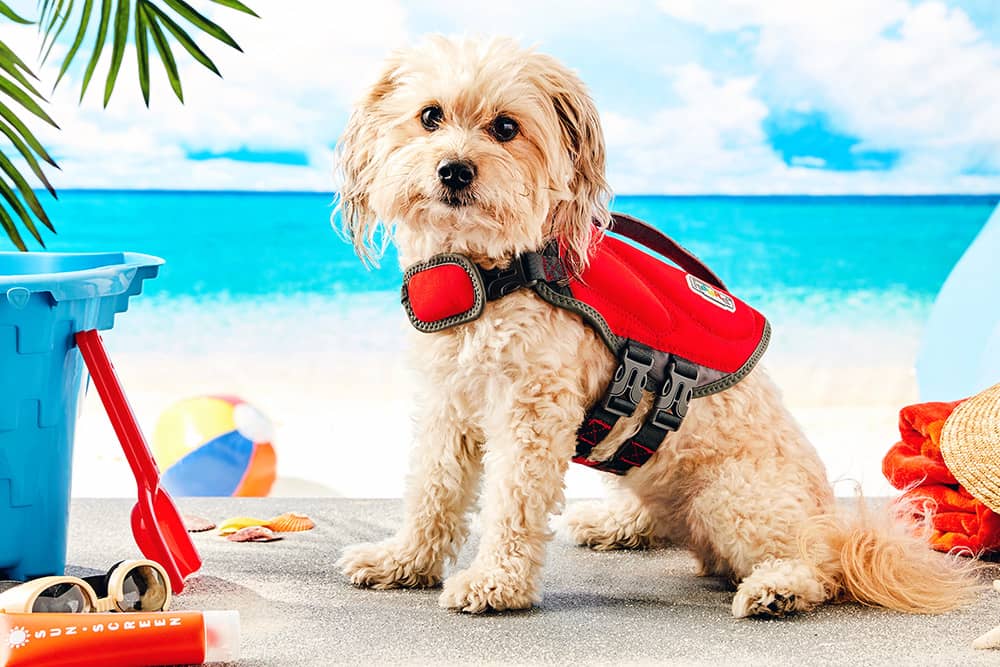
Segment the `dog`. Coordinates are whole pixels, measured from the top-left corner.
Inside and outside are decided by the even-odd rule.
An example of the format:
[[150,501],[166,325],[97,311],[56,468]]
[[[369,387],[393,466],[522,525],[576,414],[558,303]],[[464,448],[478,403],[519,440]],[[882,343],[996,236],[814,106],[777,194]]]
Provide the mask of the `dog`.
[[[515,256],[558,241],[568,268],[577,274],[587,266],[595,226],[608,226],[610,191],[605,175],[605,147],[598,112],[582,80],[557,60],[506,39],[481,40],[436,38],[393,54],[350,118],[337,149],[341,184],[338,204],[343,232],[366,262],[374,262],[393,238],[404,268],[444,252],[463,254],[485,269],[506,267]],[[617,362],[595,332],[575,314],[548,304],[526,289],[487,304],[479,319],[436,333],[414,333],[411,350],[419,381],[413,454],[402,529],[386,541],[347,547],[337,564],[354,585],[379,589],[444,585],[439,600],[442,607],[471,613],[529,608],[541,600],[540,578],[552,516],[564,508],[564,479],[586,411],[604,394]],[[812,609],[823,602],[849,600],[911,612],[942,612],[970,600],[979,586],[970,570],[928,550],[912,523],[886,513],[839,511],[822,462],[786,408],[766,371],[759,367],[731,389],[693,401],[680,430],[669,435],[649,462],[621,477],[608,476],[611,487],[607,502],[573,504],[564,521],[576,542],[598,550],[647,548],[667,543],[688,548],[700,562],[700,575],[729,578],[735,585],[733,616],[778,616]],[[482,538],[471,566],[444,579],[445,564],[454,559],[468,532],[467,517],[481,483]],[[611,453],[639,427],[652,401],[648,393],[634,416],[620,420],[600,449]]]

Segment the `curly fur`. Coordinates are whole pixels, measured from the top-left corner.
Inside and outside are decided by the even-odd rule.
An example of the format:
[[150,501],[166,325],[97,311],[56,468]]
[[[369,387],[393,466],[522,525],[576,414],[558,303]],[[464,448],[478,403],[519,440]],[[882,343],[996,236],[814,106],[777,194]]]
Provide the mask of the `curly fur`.
[[[608,220],[603,138],[596,108],[578,77],[550,57],[520,48],[508,39],[483,42],[436,39],[394,55],[353,114],[339,146],[343,231],[363,258],[376,260],[388,234],[393,234],[404,266],[443,252],[463,253],[485,266],[504,266],[515,255],[558,240],[577,272],[586,265],[592,220],[603,226]],[[413,335],[413,361],[422,384],[417,401],[417,436],[401,531],[385,542],[348,547],[338,564],[355,585],[379,588],[437,585],[467,534],[466,516],[482,480],[482,541],[470,567],[445,579],[440,604],[468,612],[525,608],[541,600],[540,576],[551,515],[562,510],[564,477],[584,413],[604,392],[616,363],[598,336],[577,317],[522,291],[488,304],[480,319],[439,333]],[[810,609],[824,601],[848,599],[912,612],[939,611],[959,606],[977,587],[973,576],[929,551],[899,523],[865,514],[839,514],[822,464],[761,369],[733,388],[694,402],[680,431],[670,435],[648,464],[614,480],[607,504],[576,504],[566,520],[576,541],[596,549],[647,547],[667,541],[690,548],[700,561],[702,574],[728,577],[739,583],[731,611],[737,616],[777,615]],[[461,158],[475,163],[477,174],[464,206],[446,204],[436,172],[440,160]],[[635,416],[621,421],[601,449],[612,450],[637,429],[650,403],[648,396]],[[516,119],[521,133],[510,142],[498,142],[488,131],[490,122],[501,113]],[[421,110],[432,104],[441,107],[444,121],[431,132],[420,124]]]

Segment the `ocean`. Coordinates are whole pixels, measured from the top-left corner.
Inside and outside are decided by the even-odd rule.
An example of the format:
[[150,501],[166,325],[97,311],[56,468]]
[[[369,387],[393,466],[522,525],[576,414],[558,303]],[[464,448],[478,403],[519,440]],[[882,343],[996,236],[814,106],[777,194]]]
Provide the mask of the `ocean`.
[[[307,193],[68,191],[48,207],[59,234],[46,238],[49,251],[129,250],[161,256],[167,261],[159,278],[147,284],[146,295],[133,306],[143,314],[142,338],[120,343],[130,348],[177,346],[180,337],[189,350],[222,335],[248,348],[281,346],[283,337],[320,345],[334,331],[347,345],[397,347],[396,330],[369,326],[373,320],[399,314],[397,293],[402,275],[392,248],[376,270],[367,270],[331,226],[332,195]],[[612,208],[647,220],[695,252],[725,280],[732,291],[767,314],[776,327],[876,328],[915,335],[947,273],[987,219],[999,197],[829,197],[621,196]],[[299,315],[308,310],[322,327]],[[171,343],[161,340],[166,333],[176,338]]]
[[[330,226],[332,196],[304,194],[67,191],[48,209],[60,233],[47,239],[53,251],[129,250],[162,256],[167,263],[105,337],[136,412],[148,433],[170,402],[206,392],[239,395],[257,405],[276,424],[281,478],[296,481],[282,491],[293,495],[334,494],[364,497],[400,496],[409,447],[412,380],[406,370],[404,350],[410,330],[398,301],[401,272],[391,249],[378,270],[367,270]],[[648,220],[702,257],[738,295],[766,313],[775,333],[764,362],[825,462],[838,493],[849,495],[858,481],[869,495],[891,495],[879,467],[885,450],[897,437],[898,408],[917,399],[913,366],[923,326],[937,290],[997,204],[998,197],[836,198],[776,197],[618,197],[613,208]],[[74,493],[81,495],[128,495],[134,488],[97,400],[90,396],[79,425]],[[579,466],[571,467],[567,494],[574,498],[601,495],[600,476]],[[351,464],[372,444],[372,424],[378,424],[379,467],[370,471]]]

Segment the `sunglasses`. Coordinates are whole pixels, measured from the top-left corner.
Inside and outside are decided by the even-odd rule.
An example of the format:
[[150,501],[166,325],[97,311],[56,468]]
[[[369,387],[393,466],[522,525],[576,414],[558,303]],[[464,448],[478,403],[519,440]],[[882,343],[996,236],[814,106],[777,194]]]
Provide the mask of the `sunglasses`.
[[160,564],[150,560],[127,560],[116,564],[106,574],[81,578],[68,576],[52,576],[39,578],[16,586],[0,594],[0,613],[82,613],[116,611],[121,612],[142,612],[167,611],[171,600],[171,587],[168,575]]

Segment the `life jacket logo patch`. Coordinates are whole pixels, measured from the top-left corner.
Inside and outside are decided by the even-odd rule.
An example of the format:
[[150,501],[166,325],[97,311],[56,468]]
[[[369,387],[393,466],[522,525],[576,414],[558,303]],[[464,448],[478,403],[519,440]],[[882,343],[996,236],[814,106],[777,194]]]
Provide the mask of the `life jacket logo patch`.
[[703,298],[719,307],[732,313],[735,313],[736,307],[734,299],[729,295],[688,273],[686,277],[690,289]]

